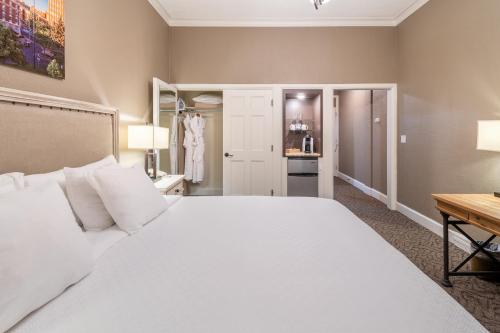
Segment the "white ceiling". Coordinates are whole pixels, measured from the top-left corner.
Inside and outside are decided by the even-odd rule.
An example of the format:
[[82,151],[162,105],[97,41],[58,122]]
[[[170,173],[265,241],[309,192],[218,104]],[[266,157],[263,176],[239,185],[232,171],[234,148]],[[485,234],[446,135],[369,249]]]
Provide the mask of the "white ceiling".
[[310,0],[148,0],[170,26],[250,26],[254,27],[315,26],[396,26],[430,0],[332,0],[316,11]]

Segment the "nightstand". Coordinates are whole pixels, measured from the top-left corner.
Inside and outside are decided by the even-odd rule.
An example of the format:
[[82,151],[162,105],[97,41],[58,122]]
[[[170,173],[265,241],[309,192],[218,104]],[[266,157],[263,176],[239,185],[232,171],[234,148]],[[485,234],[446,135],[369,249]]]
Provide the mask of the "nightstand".
[[168,175],[157,179],[154,183],[155,187],[159,190],[162,195],[183,195],[184,191],[183,181],[184,179],[184,175]]

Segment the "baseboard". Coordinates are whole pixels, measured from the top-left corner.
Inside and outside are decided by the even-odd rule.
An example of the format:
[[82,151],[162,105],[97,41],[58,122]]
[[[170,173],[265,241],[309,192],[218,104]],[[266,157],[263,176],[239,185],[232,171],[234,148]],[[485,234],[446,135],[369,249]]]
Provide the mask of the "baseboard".
[[[443,236],[443,229],[442,224],[402,204],[398,202],[397,205],[397,210],[408,218],[429,230],[433,232],[441,237]],[[471,252],[471,248],[470,243],[465,237],[456,231],[450,230],[449,235],[449,240],[455,245],[469,254]]]
[[363,183],[347,175],[340,172],[337,172],[337,176],[360,190],[366,194],[384,203],[385,204],[387,204],[387,195],[384,194],[372,188],[371,188]]
[[[397,205],[397,211],[398,211],[413,221],[427,229],[442,237],[443,235],[443,229],[442,224],[398,202]],[[338,172],[338,177],[362,191],[366,194],[387,204],[387,196],[369,187],[363,183],[355,179],[340,172]],[[470,242],[462,235],[454,230],[450,230],[449,235],[449,240],[455,245],[466,252],[471,254],[471,249]]]

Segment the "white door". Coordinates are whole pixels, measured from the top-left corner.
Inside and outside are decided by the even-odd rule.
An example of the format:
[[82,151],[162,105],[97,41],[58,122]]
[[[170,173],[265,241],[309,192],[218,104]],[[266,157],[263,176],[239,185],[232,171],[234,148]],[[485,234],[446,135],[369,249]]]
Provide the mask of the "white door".
[[224,91],[223,136],[224,155],[223,176],[223,183],[224,195],[257,195],[268,196],[272,194],[272,91],[259,90],[253,91],[235,90],[233,91]]

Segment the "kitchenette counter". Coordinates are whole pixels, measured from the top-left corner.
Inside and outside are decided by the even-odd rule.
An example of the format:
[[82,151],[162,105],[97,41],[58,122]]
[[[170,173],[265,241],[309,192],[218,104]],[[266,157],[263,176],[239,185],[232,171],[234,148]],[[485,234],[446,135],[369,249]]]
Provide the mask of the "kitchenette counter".
[[317,157],[315,158],[321,157],[321,154],[317,153],[309,153],[299,152],[295,152],[293,153],[286,153],[285,156],[288,157]]

